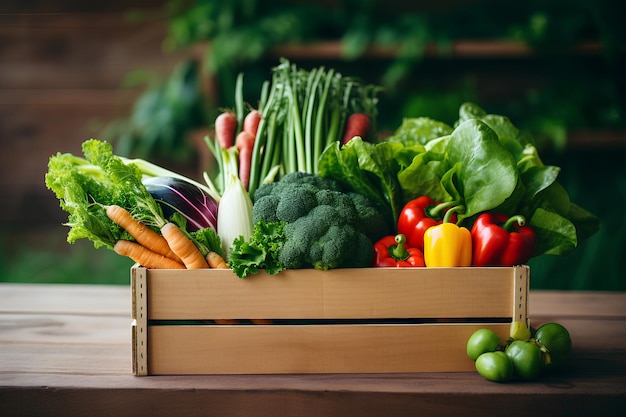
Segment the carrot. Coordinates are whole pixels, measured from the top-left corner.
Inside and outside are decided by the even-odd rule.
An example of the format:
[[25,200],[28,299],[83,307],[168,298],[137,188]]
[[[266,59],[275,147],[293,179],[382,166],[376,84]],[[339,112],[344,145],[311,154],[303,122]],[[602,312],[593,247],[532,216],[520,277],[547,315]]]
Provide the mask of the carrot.
[[208,264],[200,251],[190,239],[173,223],[168,223],[161,228],[161,233],[174,253],[180,258],[187,269],[193,269],[208,268]]
[[235,113],[231,111],[226,111],[217,116],[215,123],[215,134],[219,144],[223,149],[227,149],[233,146],[237,127],[237,121]]
[[139,244],[156,253],[172,259],[177,262],[181,260],[171,249],[165,239],[156,232],[137,220],[133,218],[131,214],[125,209],[118,205],[111,205],[106,208],[106,214],[110,219],[128,232]]
[[344,145],[352,139],[353,137],[358,136],[365,140],[368,136],[371,125],[371,121],[368,115],[364,113],[353,113],[348,118],[342,139],[342,145]]
[[225,260],[221,255],[216,252],[210,250],[206,257],[207,262],[210,268],[214,268],[225,269],[229,268],[229,267]]
[[257,133],[259,124],[261,119],[261,115],[259,111],[254,109],[248,113],[244,119],[243,126],[243,130],[249,133],[255,137]]
[[185,269],[184,265],[167,257],[154,252],[138,243],[126,240],[118,240],[114,246],[114,250],[117,254],[128,257],[137,263],[147,268],[154,269]]
[[248,190],[249,184],[252,159],[252,154],[255,140],[255,136],[243,129],[237,136],[235,143],[239,152],[239,177],[245,189]]

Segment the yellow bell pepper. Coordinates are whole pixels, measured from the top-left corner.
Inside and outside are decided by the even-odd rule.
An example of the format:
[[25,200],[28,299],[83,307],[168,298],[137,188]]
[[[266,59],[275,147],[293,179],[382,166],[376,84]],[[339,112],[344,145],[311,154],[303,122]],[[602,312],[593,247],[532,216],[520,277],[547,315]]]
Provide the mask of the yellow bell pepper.
[[472,240],[470,231],[466,228],[460,227],[453,223],[446,222],[429,228],[424,232],[424,258],[426,267],[454,267],[471,266],[472,260]]

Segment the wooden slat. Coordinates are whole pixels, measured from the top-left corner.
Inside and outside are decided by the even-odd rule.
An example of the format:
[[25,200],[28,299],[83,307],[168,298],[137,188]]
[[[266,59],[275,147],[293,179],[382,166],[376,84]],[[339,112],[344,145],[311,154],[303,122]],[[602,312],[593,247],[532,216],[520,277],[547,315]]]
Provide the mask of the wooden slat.
[[[474,330],[488,325],[452,324],[432,325],[360,325],[262,326],[151,326],[149,332],[149,367],[151,375],[166,374],[229,374],[334,373],[457,372],[474,370],[474,364],[465,354],[465,343]],[[508,337],[509,324],[489,325],[504,338]]]
[[140,376],[148,375],[148,311],[147,270],[144,268],[139,268],[133,267],[131,271],[132,301],[132,314],[133,322],[131,326],[133,365],[133,374]]
[[403,269],[388,270],[368,268],[335,270],[330,271],[290,270],[273,277],[263,274],[241,280],[229,270],[212,270],[180,271],[148,270],[149,319],[156,320],[269,318],[273,319],[292,318],[409,318],[511,317],[514,293],[515,277],[513,268],[458,268],[452,275],[449,269],[426,268],[417,270]]
[[528,298],[530,287],[530,268],[523,266],[517,266],[513,268],[514,280],[513,296],[512,303],[513,307],[512,316],[513,321],[527,321],[528,317]]

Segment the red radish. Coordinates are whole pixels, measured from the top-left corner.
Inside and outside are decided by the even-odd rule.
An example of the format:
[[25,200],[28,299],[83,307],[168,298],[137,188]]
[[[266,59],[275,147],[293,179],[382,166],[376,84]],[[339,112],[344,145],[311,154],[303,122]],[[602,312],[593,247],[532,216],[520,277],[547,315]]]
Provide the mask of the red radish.
[[342,145],[344,145],[354,137],[358,136],[365,140],[369,133],[371,127],[371,123],[370,119],[368,115],[364,113],[353,113],[348,118],[342,139]]
[[261,113],[257,110],[253,109],[248,113],[244,119],[243,126],[243,130],[251,134],[256,137],[257,132],[259,123],[261,119]]
[[237,136],[235,143],[239,152],[239,177],[244,188],[248,191],[250,176],[252,155],[255,139],[255,135],[243,129]]
[[235,138],[235,134],[237,126],[237,121],[235,113],[231,111],[226,111],[217,116],[215,123],[215,134],[219,144],[223,149],[227,149],[233,146]]

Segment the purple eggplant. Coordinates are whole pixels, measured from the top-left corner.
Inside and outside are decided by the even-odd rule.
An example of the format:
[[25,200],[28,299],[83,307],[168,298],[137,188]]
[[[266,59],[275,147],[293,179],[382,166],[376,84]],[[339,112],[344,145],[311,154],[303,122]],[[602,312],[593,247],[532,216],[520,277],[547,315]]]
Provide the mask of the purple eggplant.
[[218,203],[210,196],[199,187],[187,181],[181,179],[169,177],[152,177],[143,181],[146,188],[153,197],[161,206],[166,217],[168,218],[177,211],[187,219],[187,231],[191,232],[210,227],[217,231],[217,223]]

